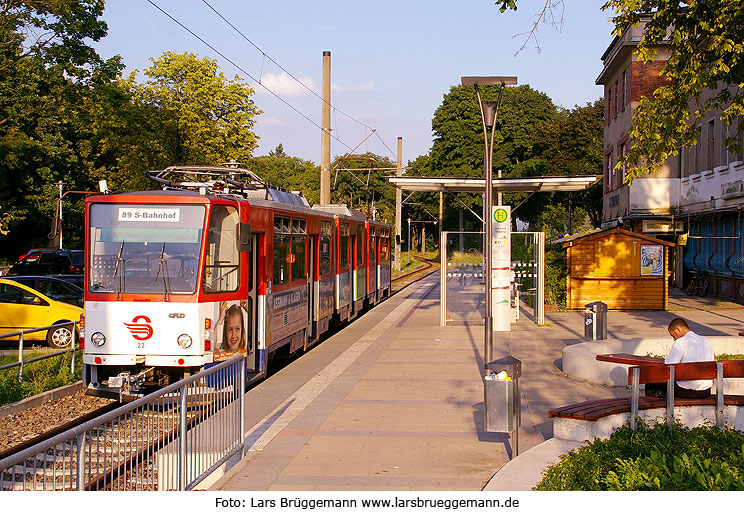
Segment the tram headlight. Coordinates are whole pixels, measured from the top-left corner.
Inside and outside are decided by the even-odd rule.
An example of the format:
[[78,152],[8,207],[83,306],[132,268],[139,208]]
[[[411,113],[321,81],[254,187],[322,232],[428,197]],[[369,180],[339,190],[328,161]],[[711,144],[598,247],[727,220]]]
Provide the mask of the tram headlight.
[[182,334],[178,337],[177,341],[180,347],[187,349],[191,347],[193,343],[193,341],[191,337],[187,334]]
[[90,338],[90,340],[91,344],[97,347],[101,347],[105,344],[106,340],[106,338],[104,334],[100,332],[95,332]]

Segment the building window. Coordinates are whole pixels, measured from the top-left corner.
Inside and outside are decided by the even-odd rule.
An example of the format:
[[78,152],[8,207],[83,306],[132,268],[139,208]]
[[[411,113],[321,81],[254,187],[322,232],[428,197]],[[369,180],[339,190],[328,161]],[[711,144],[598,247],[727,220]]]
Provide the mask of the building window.
[[707,159],[706,170],[712,170],[717,166],[715,158],[717,149],[716,150],[715,127],[715,119],[708,121],[707,136]]

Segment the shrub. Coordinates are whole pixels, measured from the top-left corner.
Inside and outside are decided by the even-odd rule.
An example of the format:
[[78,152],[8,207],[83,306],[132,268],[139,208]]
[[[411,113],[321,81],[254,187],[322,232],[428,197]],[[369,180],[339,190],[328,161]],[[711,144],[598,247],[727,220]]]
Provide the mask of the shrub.
[[728,428],[724,430],[711,426],[705,426],[689,429],[677,424],[670,430],[665,423],[657,424],[652,427],[639,422],[638,430],[633,432],[628,425],[618,430],[607,440],[597,439],[579,449],[562,456],[560,461],[547,469],[542,480],[534,489],[540,490],[744,490],[744,433]]
[[545,252],[545,302],[548,304],[556,304],[561,310],[565,310],[567,298],[567,266],[566,251],[559,245],[546,245]]

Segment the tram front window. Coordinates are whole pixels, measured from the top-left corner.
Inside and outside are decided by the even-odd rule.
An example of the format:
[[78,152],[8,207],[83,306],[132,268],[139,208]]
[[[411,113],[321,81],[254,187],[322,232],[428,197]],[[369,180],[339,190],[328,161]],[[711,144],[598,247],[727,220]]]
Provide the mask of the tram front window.
[[101,204],[93,204],[90,209],[89,263],[88,270],[90,291],[98,293],[194,293],[196,286],[203,229],[205,208],[200,206],[132,206]]

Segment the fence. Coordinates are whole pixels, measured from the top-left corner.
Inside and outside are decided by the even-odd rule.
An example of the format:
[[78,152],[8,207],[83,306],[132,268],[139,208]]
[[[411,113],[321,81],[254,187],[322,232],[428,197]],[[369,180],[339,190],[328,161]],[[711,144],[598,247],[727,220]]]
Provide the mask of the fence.
[[142,490],[191,490],[215,470],[234,457],[244,455],[244,425],[245,357],[239,356],[189,377],[32,447],[0,460],[0,491],[21,490],[115,491]]
[[[24,351],[24,335],[47,330],[64,328],[72,324],[69,322],[61,323],[50,326],[4,334],[0,335],[0,339],[9,338],[18,335],[18,361],[10,364],[0,366],[0,371],[16,367],[18,367],[18,383],[23,383],[23,371],[24,365],[76,351],[76,346],[78,333],[77,326],[80,321],[74,321],[72,331],[71,347],[44,355],[25,360],[23,359]],[[72,354],[70,369],[74,374],[75,366],[75,355]]]

